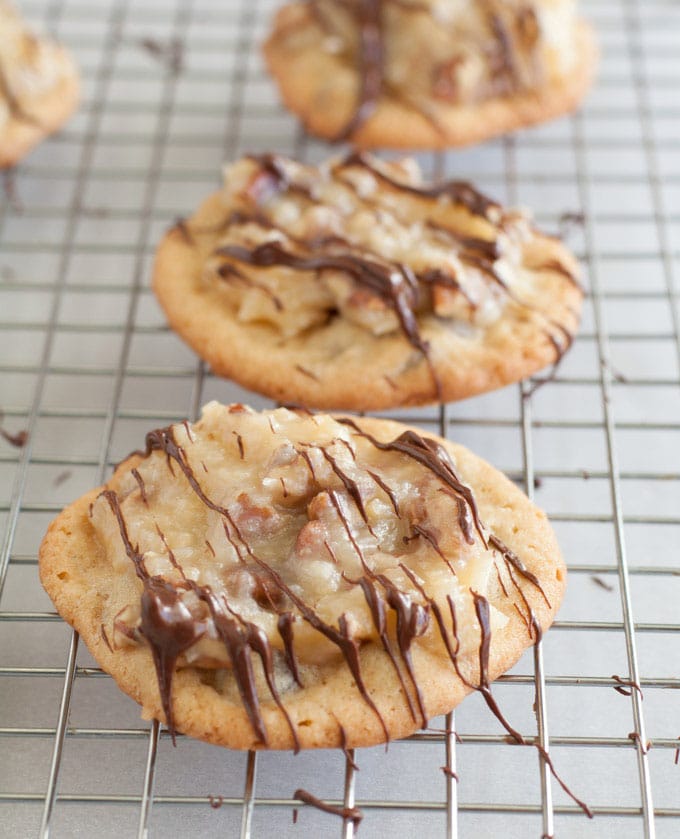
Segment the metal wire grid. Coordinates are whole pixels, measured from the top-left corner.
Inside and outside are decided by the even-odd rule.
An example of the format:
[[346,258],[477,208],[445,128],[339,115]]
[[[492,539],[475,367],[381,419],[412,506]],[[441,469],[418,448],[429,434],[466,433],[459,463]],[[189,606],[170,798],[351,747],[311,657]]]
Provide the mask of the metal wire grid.
[[[359,773],[329,754],[242,756],[182,739],[174,753],[158,724],[139,725],[137,713],[61,624],[35,582],[36,549],[47,522],[68,500],[103,479],[147,428],[196,412],[206,398],[249,398],[215,379],[166,331],[147,288],[149,260],[160,231],[217,183],[218,164],[245,149],[272,147],[316,159],[327,150],[302,136],[276,102],[254,50],[273,2],[77,2],[24,3],[25,9],[71,44],[88,79],[84,107],[67,129],[22,164],[0,213],[0,307],[2,404],[8,427],[28,429],[30,443],[22,450],[0,449],[1,511],[5,534],[0,561],[0,734],[2,741],[0,835],[272,835],[326,835],[338,833],[332,818],[304,810],[294,826],[290,794],[297,785],[366,810],[361,835],[408,834],[463,836],[675,836],[680,818],[673,753],[680,733],[677,618],[680,356],[677,269],[680,209],[678,8],[662,0],[590,0],[585,9],[598,24],[605,54],[598,88],[582,115],[468,152],[422,158],[433,175],[455,174],[472,178],[501,198],[535,204],[540,222],[553,226],[562,210],[584,212],[585,224],[570,237],[587,266],[590,287],[582,336],[557,376],[531,397],[523,387],[404,418],[457,437],[512,473],[552,515],[569,561],[572,582],[562,616],[543,643],[495,688],[508,715],[549,749],[563,775],[592,805],[597,817],[589,823],[560,791],[533,750],[512,748],[472,696],[445,725],[390,748],[358,752]],[[186,67],[177,75],[138,46],[146,36],[184,42]],[[622,697],[609,671],[642,687]],[[443,764],[460,775],[460,784],[438,769]]]

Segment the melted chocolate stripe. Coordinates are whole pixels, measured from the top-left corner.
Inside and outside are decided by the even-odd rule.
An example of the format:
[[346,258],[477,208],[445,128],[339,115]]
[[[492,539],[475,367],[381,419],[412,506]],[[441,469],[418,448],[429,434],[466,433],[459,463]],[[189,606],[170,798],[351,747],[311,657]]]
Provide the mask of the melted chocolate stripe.
[[[264,153],[262,154],[251,154],[247,157],[257,163],[265,174],[270,176],[274,182],[276,190],[280,191],[287,190],[298,193],[306,198],[313,200],[313,196],[309,188],[294,180],[286,170],[282,158],[274,153]],[[247,218],[246,222],[255,221],[263,225],[271,224],[265,217],[261,216],[256,219]],[[235,213],[232,218],[238,223],[239,214]]]
[[579,282],[573,271],[568,268],[556,259],[552,259],[536,267],[534,270],[551,271],[558,273],[567,279],[579,290],[583,293],[583,288]]
[[186,218],[178,217],[175,222],[168,232],[171,233],[175,231],[179,234],[186,244],[193,247],[196,243],[189,225]]
[[476,530],[484,546],[487,547],[487,540],[484,533],[484,529],[472,491],[460,481],[454,470],[447,452],[440,444],[433,440],[422,437],[412,430],[408,430],[392,441],[384,443],[361,429],[351,418],[341,417],[337,421],[352,428],[355,432],[366,439],[379,450],[386,451],[397,451],[411,458],[429,470],[448,486],[455,494],[464,500],[472,516]]
[[270,299],[276,310],[280,312],[284,310],[284,305],[280,298],[270,289],[265,285],[245,275],[229,263],[218,266],[217,273],[221,279],[226,281],[231,278],[235,279],[244,286],[256,289]]
[[112,654],[114,652],[113,648],[109,640],[104,624],[102,623],[100,626],[100,632],[101,636],[109,650]]
[[244,706],[258,738],[266,746],[268,742],[265,725],[262,716],[252,667],[251,652],[257,654],[260,660],[267,685],[273,700],[286,720],[293,739],[295,753],[299,752],[300,745],[296,730],[289,715],[282,702],[275,683],[272,648],[265,632],[255,624],[244,620],[237,615],[237,620],[229,618],[220,607],[220,603],[208,587],[194,586],[194,590],[209,607],[216,629],[227,650],[232,662],[233,671]]
[[330,466],[334,473],[340,480],[350,496],[354,501],[364,522],[367,526],[370,533],[374,536],[376,536],[369,522],[364,503],[357,483],[344,472],[339,466],[335,458],[322,446],[316,446]]
[[490,614],[490,607],[487,599],[473,590],[469,589],[474,601],[476,614],[480,629],[481,637],[479,648],[479,685],[477,689],[483,696],[487,705],[515,742],[521,745],[526,745],[526,740],[508,723],[497,704],[490,689],[489,668],[489,660],[491,637]]
[[338,621],[338,630],[327,624],[293,591],[288,587],[279,574],[262,560],[252,554],[254,559],[296,606],[305,620],[313,627],[339,648],[345,659],[361,696],[375,714],[383,730],[386,740],[391,740],[390,735],[384,720],[379,710],[370,696],[363,680],[358,653],[358,643],[351,637],[345,616],[343,614]]
[[515,607],[526,624],[530,639],[535,631],[536,633],[536,639],[540,638],[542,633],[540,626],[531,606],[522,588],[518,583],[515,575],[514,566],[508,563],[507,567],[510,579],[515,590],[518,594],[524,606],[526,612],[522,612],[517,602],[514,603]]
[[412,641],[426,632],[429,625],[429,619],[428,610],[421,605],[413,601],[407,593],[403,592],[385,575],[379,574],[375,578],[385,589],[388,604],[396,612],[397,620],[397,639],[401,657],[405,665],[414,689],[423,727],[427,726],[428,718],[421,690],[414,671],[410,650]]
[[145,484],[142,477],[137,469],[135,468],[131,469],[131,473],[136,482],[137,482],[142,500],[146,507],[148,505],[148,500],[146,492]]
[[22,448],[28,440],[28,433],[25,429],[13,434],[0,427],[0,436],[4,439],[11,445],[17,448]]
[[394,178],[372,164],[367,156],[361,152],[352,152],[345,158],[339,167],[359,166],[368,170],[376,177],[395,189],[425,198],[436,198],[447,196],[453,201],[462,205],[473,214],[489,219],[493,211],[501,212],[500,205],[480,192],[468,182],[464,181],[452,180],[426,187],[421,187],[405,183]]
[[[197,587],[193,589],[201,599],[208,605],[215,628],[232,662],[232,669],[242,702],[257,738],[266,746],[268,742],[266,730],[260,707],[250,653],[252,648],[246,631],[236,619],[228,617],[220,607],[209,588]],[[269,649],[269,661],[266,655],[261,657],[264,671],[267,678],[267,664],[271,669],[271,650]],[[275,701],[279,695],[274,691]]]
[[456,500],[458,511],[458,522],[466,542],[470,545],[474,545],[473,524],[469,508],[466,504],[464,499],[457,495]]
[[499,56],[500,62],[497,70],[497,74],[506,73],[508,81],[508,87],[511,89],[516,87],[518,81],[517,72],[517,68],[514,56],[513,41],[511,34],[502,16],[498,14],[492,13],[489,16],[489,22],[491,30],[499,46]]
[[164,534],[156,522],[155,528],[157,533],[168,553],[168,556],[173,567],[179,572],[182,577],[184,582],[186,582],[186,576],[180,564],[177,562],[176,557],[169,545]]
[[394,492],[385,481],[384,481],[374,472],[370,470],[367,470],[368,473],[375,482],[385,493],[388,497],[397,517],[400,518],[400,511],[398,502]]
[[454,576],[457,576],[456,572],[450,561],[445,555],[441,549],[438,541],[436,537],[429,529],[414,523],[412,525],[412,530],[415,535],[423,538],[427,541],[444,562]]
[[495,535],[491,534],[489,537],[489,545],[501,554],[506,564],[513,567],[520,575],[528,581],[540,592],[548,607],[551,608],[551,604],[539,580],[533,572],[529,571],[519,557]]
[[347,733],[343,725],[338,721],[341,744],[341,749],[345,756],[347,761],[353,770],[359,771],[359,765],[351,754],[348,745],[348,740]]
[[277,622],[277,629],[284,645],[284,656],[290,671],[296,683],[299,687],[303,687],[295,654],[293,645],[294,639],[293,626],[295,618],[291,612],[285,612],[279,615]]
[[143,557],[139,552],[137,548],[132,545],[129,536],[126,523],[122,514],[117,494],[111,490],[106,489],[100,495],[105,498],[116,520],[126,554],[133,563],[137,577],[143,582],[151,577],[146,570]]
[[167,724],[174,743],[175,737],[174,712],[172,698],[172,682],[178,658],[205,634],[205,624],[196,620],[173,586],[160,577],[150,576],[146,570],[143,558],[136,547],[132,545],[116,492],[106,490],[101,494],[106,500],[118,524],[119,532],[127,555],[133,563],[137,575],[143,586],[141,601],[141,619],[140,632],[149,642],[156,671],[161,701]]
[[425,223],[427,227],[443,237],[462,247],[464,250],[478,252],[488,260],[492,262],[501,257],[502,253],[497,239],[488,240],[477,237],[460,234],[451,228],[435,221],[429,218]]
[[240,245],[228,245],[218,249],[217,253],[260,268],[278,267],[283,266],[302,271],[338,270],[348,274],[360,285],[364,286],[379,297],[394,311],[409,342],[427,358],[430,346],[421,338],[413,307],[416,302],[414,288],[404,277],[402,266],[387,266],[359,254],[322,254],[316,257],[296,254],[286,250],[280,242],[264,242],[251,250]]
[[359,32],[359,49],[358,74],[360,88],[352,117],[333,139],[336,143],[346,140],[374,113],[382,92],[384,80],[384,51],[382,25],[382,0],[357,0],[355,13]]
[[416,714],[412,699],[397,661],[387,630],[387,624],[385,608],[385,601],[378,593],[373,582],[367,577],[361,577],[358,581],[370,611],[374,625],[384,649],[387,654],[400,682],[412,719],[416,721]]
[[355,550],[364,570],[368,570],[363,553],[354,536],[351,529],[351,525],[345,513],[342,509],[341,503],[335,491],[329,489],[328,495],[345,530],[349,540]]
[[456,645],[455,651],[452,646],[448,631],[440,608],[436,600],[427,593],[413,572],[401,562],[400,567],[409,578],[425,600],[434,616],[440,636],[457,675],[464,684],[472,689],[476,687],[463,676],[459,666],[457,657],[460,646],[460,642],[458,637],[455,616],[455,608],[451,595],[447,596],[452,618],[453,634]]
[[231,526],[249,555],[253,555],[250,548],[240,531],[228,509],[212,501],[205,493],[197,480],[193,471],[186,461],[182,447],[177,444],[174,437],[172,426],[149,432],[146,436],[146,457],[154,450],[159,450],[165,453],[169,461],[176,461],[192,489],[205,506],[224,517]]
[[479,651],[480,681],[480,690],[489,708],[515,742],[521,745],[533,745],[546,762],[553,776],[567,795],[578,805],[589,818],[593,817],[592,812],[586,804],[575,795],[557,773],[550,756],[540,743],[528,743],[507,721],[501,712],[491,692],[488,673],[489,652],[491,637],[491,632],[489,616],[489,603],[485,598],[471,589],[471,593],[474,599],[476,613],[482,636]]

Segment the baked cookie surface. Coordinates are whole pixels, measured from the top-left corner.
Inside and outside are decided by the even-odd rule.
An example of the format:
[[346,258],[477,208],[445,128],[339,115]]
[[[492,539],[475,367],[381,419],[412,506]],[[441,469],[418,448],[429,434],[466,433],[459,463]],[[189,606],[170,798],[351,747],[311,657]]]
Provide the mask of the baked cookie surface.
[[504,0],[475,0],[469,3],[444,0],[311,0],[289,3],[279,10],[263,51],[285,104],[300,117],[309,132],[330,140],[350,140],[358,147],[429,148],[466,145],[555,117],[574,110],[590,85],[596,62],[596,46],[591,28],[578,18],[574,0]]
[[504,476],[462,447],[387,420],[337,418],[281,409],[258,414],[242,406],[210,403],[197,424],[183,423],[149,433],[145,453],[136,453],[118,467],[110,482],[73,503],[52,523],[40,549],[40,578],[62,616],[77,629],[98,661],[143,708],[143,717],[165,720],[173,730],[233,748],[290,748],[362,746],[408,735],[436,715],[450,710],[471,690],[480,690],[491,705],[489,682],[508,669],[552,621],[564,590],[566,572],[548,519]]
[[39,38],[27,31],[18,14],[11,5],[0,0],[0,168],[10,167],[16,163],[46,136],[59,129],[76,108],[79,97],[79,83],[76,68],[69,54],[57,44],[46,39]]
[[322,408],[365,410],[464,398],[519,380],[558,360],[569,347],[578,324],[582,296],[576,260],[559,241],[536,230],[525,213],[505,209],[464,182],[425,186],[413,161],[386,163],[367,155],[354,154],[314,168],[274,155],[244,158],[227,169],[224,191],[209,198],[194,216],[171,229],[159,245],[152,285],[173,329],[219,374],[278,400]]

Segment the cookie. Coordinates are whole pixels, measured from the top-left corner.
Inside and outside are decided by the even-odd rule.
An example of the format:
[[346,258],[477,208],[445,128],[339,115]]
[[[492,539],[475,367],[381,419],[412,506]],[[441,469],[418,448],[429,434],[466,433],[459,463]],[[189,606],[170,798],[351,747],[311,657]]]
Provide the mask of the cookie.
[[164,720],[171,729],[214,743],[240,749],[364,746],[407,735],[453,707],[469,692],[478,689],[499,716],[489,687],[551,623],[562,596],[566,573],[553,532],[545,516],[503,475],[464,448],[389,420],[330,416],[283,408],[257,413],[241,405],[208,404],[197,424],[182,423],[148,433],[145,451],[134,454],[118,467],[110,482],[73,503],[52,523],[40,548],[40,578],[61,615],[80,633],[94,657],[141,706],[143,717]]
[[15,10],[8,3],[0,2],[0,169],[13,166],[44,138],[59,129],[75,110],[79,97],[79,85],[77,71],[69,54],[58,45],[46,39],[38,38],[27,31]]
[[507,210],[463,181],[424,186],[413,161],[386,163],[363,153],[314,167],[273,155],[244,158],[227,169],[224,192],[210,197],[192,218],[176,225],[159,244],[152,285],[173,329],[219,374],[277,400],[321,408],[365,410],[460,399],[519,380],[560,359],[570,345],[578,323],[582,296],[575,259],[559,241],[536,230],[524,212]]
[[591,84],[598,54],[591,28],[578,18],[572,0],[522,2],[489,0],[461,3],[450,0],[310,0],[289,3],[279,10],[263,51],[286,106],[300,117],[309,133],[332,141],[349,140],[357,147],[441,148],[471,144],[565,114],[577,106]]

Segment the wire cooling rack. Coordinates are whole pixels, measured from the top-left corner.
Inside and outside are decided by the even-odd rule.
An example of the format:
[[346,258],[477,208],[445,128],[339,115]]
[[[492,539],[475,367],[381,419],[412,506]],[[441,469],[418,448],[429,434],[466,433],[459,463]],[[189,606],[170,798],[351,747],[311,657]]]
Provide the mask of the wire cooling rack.
[[582,333],[555,378],[531,395],[520,386],[438,409],[396,415],[454,436],[512,475],[551,514],[570,568],[570,587],[559,619],[544,641],[494,687],[503,711],[526,736],[544,743],[561,775],[595,812],[590,822],[555,783],[534,749],[511,745],[476,695],[468,698],[450,719],[388,749],[357,750],[357,772],[340,752],[240,754],[179,737],[176,749],[157,724],[148,725],[57,616],[37,580],[36,551],[47,524],[62,506],[109,475],[113,463],[138,446],[146,430],[195,413],[209,398],[267,403],[213,377],[167,329],[148,287],[150,259],[162,230],[219,184],[219,164],[243,151],[274,149],[316,160],[328,149],[306,138],[279,106],[256,49],[275,3],[254,0],[24,1],[26,16],[67,42],[79,60],[85,84],[83,108],[62,134],[41,146],[7,179],[0,217],[0,398],[6,430],[30,434],[22,450],[0,440],[0,593],[0,835],[9,837],[234,836],[352,836],[352,826],[291,799],[296,786],[365,811],[359,836],[488,837],[674,837],[680,834],[680,769],[674,756],[680,733],[680,353],[677,273],[680,250],[680,8],[669,0],[592,0],[582,5],[598,28],[604,56],[596,89],[581,114],[470,150],[420,158],[429,174],[470,178],[499,199],[535,206],[539,225],[563,231],[585,265],[588,289]]

